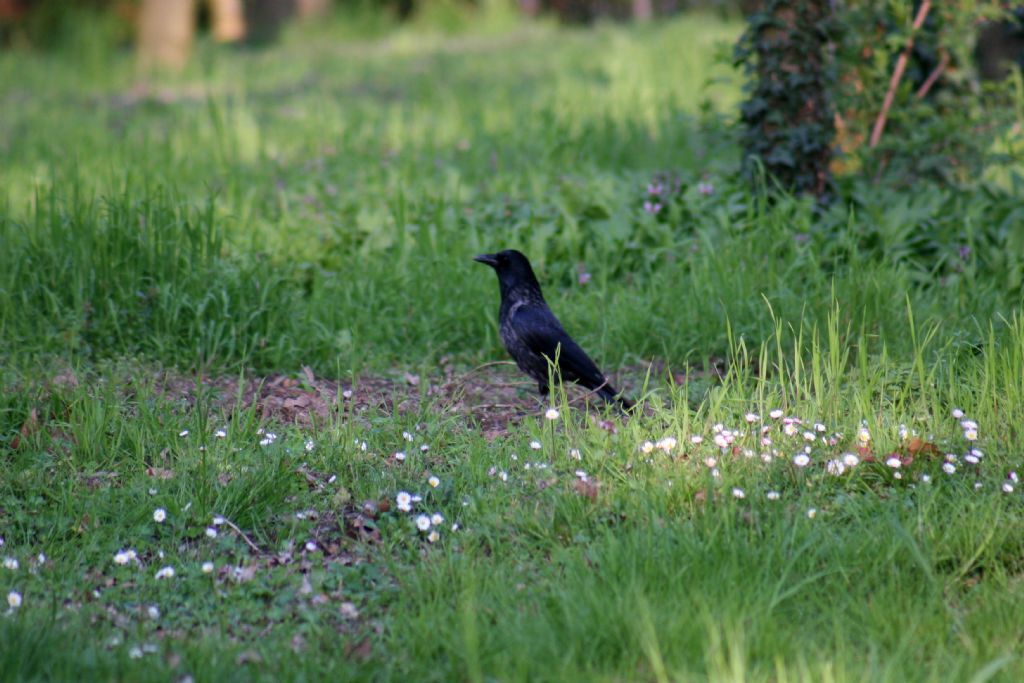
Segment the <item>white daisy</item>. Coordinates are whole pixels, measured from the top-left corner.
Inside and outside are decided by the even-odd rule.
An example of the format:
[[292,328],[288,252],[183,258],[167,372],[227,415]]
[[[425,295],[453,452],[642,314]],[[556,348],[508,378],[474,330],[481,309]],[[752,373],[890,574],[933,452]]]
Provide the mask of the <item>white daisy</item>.
[[807,466],[810,462],[810,457],[805,453],[800,453],[793,457],[793,463],[798,467],[802,468]]
[[21,594],[17,591],[13,591],[13,590],[8,593],[7,598],[7,602],[11,610],[19,608],[22,605],[23,599]]
[[153,520],[158,523],[162,523],[166,520],[167,514],[166,510],[162,508],[157,508],[153,513]]
[[420,531],[427,531],[431,525],[431,520],[426,514],[422,514],[416,517],[415,523],[417,527]]
[[558,410],[552,407],[548,409],[545,413],[545,418],[549,420],[555,420],[559,418],[560,414]]

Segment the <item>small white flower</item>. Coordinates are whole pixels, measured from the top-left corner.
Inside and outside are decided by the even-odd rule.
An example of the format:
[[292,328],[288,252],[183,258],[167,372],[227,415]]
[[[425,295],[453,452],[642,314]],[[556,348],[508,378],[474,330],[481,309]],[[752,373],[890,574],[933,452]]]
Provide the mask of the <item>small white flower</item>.
[[815,433],[810,431],[805,431],[802,435],[805,441],[811,442],[815,441],[817,437]]
[[717,459],[709,456],[704,461],[705,465],[709,468],[714,468],[717,464]]
[[498,474],[499,479],[504,482],[507,482],[508,478],[508,473],[505,471],[500,471]]
[[699,435],[692,435],[690,439],[692,443],[696,445],[702,443],[703,439],[703,436]]
[[1006,493],[1012,493],[1014,490],[1014,486],[1013,482],[1007,481],[1002,484],[1002,490]]
[[858,456],[852,453],[845,453],[842,457],[843,464],[847,467],[850,468],[856,467],[859,463],[859,459]]
[[172,566],[166,566],[156,571],[155,578],[158,579],[173,578],[176,573]]
[[422,514],[416,517],[415,523],[417,527],[420,531],[427,531],[431,525],[431,520],[426,514]]
[[826,427],[824,424],[819,422],[820,423],[815,423],[814,426],[815,431],[822,433],[826,432]]
[[353,394],[352,390],[344,390],[342,393],[343,398],[347,399],[351,399],[353,395]]
[[434,526],[439,526],[444,523],[445,519],[440,513],[434,513],[430,518],[431,524]]
[[217,538],[218,534],[218,530],[214,527],[207,527],[205,530],[205,535],[209,538],[214,539],[212,538]]
[[645,454],[649,454],[653,451],[655,447],[652,441],[646,441],[641,444],[640,448],[641,452]]
[[39,553],[36,558],[37,563],[41,565],[45,563],[47,559],[45,554],[43,553]]
[[745,499],[745,492],[741,488],[735,487],[732,490],[732,494],[734,498],[739,499]]
[[724,424],[720,423],[716,423],[712,428],[713,433],[719,433],[723,431],[725,429]]
[[804,453],[800,453],[793,457],[793,463],[798,467],[802,468],[807,466],[810,462],[810,457]]
[[205,561],[201,566],[201,571],[205,574],[211,574],[214,570],[214,563],[210,561]]
[[964,461],[970,464],[979,464],[979,459],[974,455],[970,453],[964,456]]
[[18,569],[20,565],[17,559],[13,557],[5,557],[3,561],[3,565],[6,569],[14,571]]
[[157,605],[152,605],[147,608],[147,613],[150,618],[155,620],[160,617],[160,611]]
[[212,522],[213,526],[219,526],[224,524],[226,520],[223,516],[218,515],[213,517]]
[[773,419],[778,419],[782,417],[784,413],[781,409],[774,409],[769,412],[769,416]]
[[226,438],[227,434],[226,430],[222,428],[219,428],[221,429],[217,429],[214,433],[214,436],[221,439]]
[[898,428],[898,435],[901,440],[906,440],[909,434],[909,430],[905,424],[901,424]]
[[149,488],[147,493],[151,496],[155,496],[157,493],[157,489],[155,488]]
[[863,426],[859,428],[857,436],[858,440],[863,444],[868,444],[871,440],[871,436],[870,432],[866,426]]
[[126,565],[135,560],[137,556],[136,552],[132,549],[125,550],[121,550],[114,555],[114,562],[119,565]]
[[161,508],[157,508],[153,513],[153,520],[158,523],[162,523],[166,520],[167,514],[165,509]]
[[408,492],[400,491],[396,496],[396,503],[399,510],[405,512],[409,512],[412,508],[411,501],[411,496]]
[[923,483],[930,483],[931,479],[930,475],[922,473],[920,477],[920,481]]
[[531,449],[536,450],[541,450],[542,446],[542,444],[538,441],[534,440],[532,441],[531,441],[529,445]]
[[662,450],[666,452],[670,452],[677,447],[677,441],[674,437],[668,436],[662,439],[657,443],[657,447]]
[[426,444],[422,444],[420,447],[420,451],[424,453],[428,452],[430,447],[430,446]]
[[17,591],[12,590],[8,593],[7,598],[7,602],[11,610],[19,608],[22,605],[23,599],[21,594]]
[[1018,474],[1014,471],[1010,471],[1008,475],[1008,479],[1014,483],[1019,483],[1019,479]]
[[583,470],[577,470],[573,473],[577,478],[584,482],[588,480],[588,474]]
[[569,452],[570,458],[577,460],[581,460],[582,458],[580,451],[576,448],[572,448]]
[[981,481],[976,481],[973,486],[974,490],[979,490],[981,489],[983,485]]
[[760,420],[760,416],[756,413],[752,412],[747,412],[744,417],[747,423],[752,424]]
[[430,543],[436,543],[440,538],[440,534],[436,529],[432,529],[428,535],[427,538]]
[[129,657],[132,659],[138,659],[143,656],[143,652],[141,647],[137,646],[132,646],[129,651]]
[[964,432],[964,439],[968,441],[975,441],[978,437],[978,433],[976,429],[966,429]]
[[942,467],[943,471],[948,474],[954,474],[956,471],[956,466],[950,462],[945,462]]
[[315,442],[311,439],[305,440],[304,448],[307,453],[312,452],[315,448]]
[[896,470],[893,474],[894,479],[901,480],[903,477],[902,473]]
[[723,449],[727,448],[729,444],[728,438],[722,433],[716,433],[713,438],[714,443],[720,448]]
[[720,469],[716,468],[712,468],[710,473],[713,478],[717,479],[721,477]]
[[402,435],[404,440],[408,442],[412,442],[414,439],[413,435],[407,431],[403,431]]
[[183,430],[179,432],[179,437],[186,437],[190,434],[188,428]]
[[545,413],[545,418],[549,420],[555,420],[559,418],[560,414],[558,410],[552,407],[548,409]]
[[779,491],[771,490],[766,493],[767,499],[773,501],[779,499],[781,495]]
[[814,519],[816,516],[817,512],[816,508],[811,507],[807,510],[806,514],[809,519]]
[[761,460],[766,464],[770,464],[774,459],[771,453],[766,452],[762,452],[760,456]]
[[978,430],[978,424],[974,420],[966,419],[960,422],[961,427],[965,430]]
[[767,436],[763,436],[761,440],[761,444],[764,446],[771,446],[773,442],[771,438]]
[[836,476],[842,475],[845,471],[846,467],[842,461],[837,459],[827,461],[826,466],[826,471],[830,474]]
[[305,545],[305,550],[308,552],[315,552],[317,549],[317,544],[313,541],[308,541]]
[[459,530],[460,526],[458,523],[453,523],[451,526],[451,531],[455,532]]
[[788,423],[784,425],[783,431],[786,436],[793,436],[799,431],[796,425],[792,423]]
[[432,488],[436,488],[441,484],[440,480],[436,475],[431,475],[428,479],[428,483]]
[[952,417],[959,420],[964,417],[964,411],[959,408],[954,408],[952,411]]
[[404,452],[399,451],[394,454],[394,456],[395,460],[401,462],[405,461],[407,456]]
[[897,469],[903,465],[899,457],[891,456],[886,460],[885,464],[890,468]]

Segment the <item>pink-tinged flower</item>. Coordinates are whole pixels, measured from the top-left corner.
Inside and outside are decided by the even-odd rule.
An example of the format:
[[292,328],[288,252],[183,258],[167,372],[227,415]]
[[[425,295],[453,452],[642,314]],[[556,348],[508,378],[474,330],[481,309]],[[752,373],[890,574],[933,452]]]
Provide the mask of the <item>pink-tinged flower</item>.
[[709,182],[702,182],[704,181],[698,183],[697,188],[698,191],[701,195],[708,196],[712,195],[714,193],[715,189],[713,184]]

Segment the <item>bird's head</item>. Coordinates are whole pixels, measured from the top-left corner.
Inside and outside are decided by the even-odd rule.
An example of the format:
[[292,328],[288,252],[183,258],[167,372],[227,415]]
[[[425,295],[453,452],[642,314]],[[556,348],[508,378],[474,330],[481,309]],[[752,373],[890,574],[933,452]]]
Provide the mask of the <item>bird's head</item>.
[[539,292],[539,285],[529,261],[525,255],[516,250],[504,250],[490,254],[484,254],[474,257],[475,261],[491,266],[496,271],[503,294],[513,288],[522,285],[536,288]]

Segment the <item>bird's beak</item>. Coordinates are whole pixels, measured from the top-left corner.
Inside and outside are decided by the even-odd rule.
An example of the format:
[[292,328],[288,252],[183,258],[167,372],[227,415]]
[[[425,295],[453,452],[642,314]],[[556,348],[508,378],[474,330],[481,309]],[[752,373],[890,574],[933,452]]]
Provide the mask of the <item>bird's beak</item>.
[[497,264],[497,260],[494,254],[482,254],[477,256],[473,260],[477,262],[483,263],[492,267],[495,267]]

